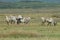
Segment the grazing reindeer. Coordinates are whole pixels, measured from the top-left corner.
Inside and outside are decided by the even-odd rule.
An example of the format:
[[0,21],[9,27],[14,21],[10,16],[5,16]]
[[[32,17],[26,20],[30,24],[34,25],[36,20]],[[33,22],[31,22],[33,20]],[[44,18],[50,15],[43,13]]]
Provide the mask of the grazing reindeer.
[[30,20],[32,18],[28,17],[25,17],[22,19],[21,20],[22,23],[26,23],[27,24]]
[[8,23],[6,24],[12,23],[10,24],[15,23],[17,23],[16,17],[11,15],[12,16],[7,17],[9,16],[6,16],[6,20],[4,20]]
[[12,23],[16,23],[17,22],[16,17],[11,15],[10,17],[10,21],[11,25]]
[[46,19],[46,21],[48,24],[46,25],[53,25],[54,26],[58,23],[52,18],[48,18],[50,19]]
[[23,19],[22,15],[18,15],[17,20],[17,24],[21,23],[22,17]]
[[47,23],[47,25],[53,25],[54,26],[58,23],[52,18],[47,18],[41,17],[42,21],[42,25],[45,25],[43,24]]
[[42,25],[44,25],[46,23],[46,19],[43,17],[41,17],[42,21]]
[[10,18],[8,16],[4,17],[7,19],[5,20],[9,26]]

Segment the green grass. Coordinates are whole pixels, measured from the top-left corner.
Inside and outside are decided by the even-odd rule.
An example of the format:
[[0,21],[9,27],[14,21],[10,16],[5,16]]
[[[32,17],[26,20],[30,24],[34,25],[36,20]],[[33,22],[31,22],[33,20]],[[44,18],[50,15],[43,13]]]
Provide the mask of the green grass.
[[[57,14],[59,14],[60,13],[60,11],[59,11],[60,9],[57,8],[57,9],[0,9],[0,40],[59,40],[60,39],[60,21],[57,21],[58,23],[57,26],[47,26],[47,25],[44,25],[43,26],[41,25],[41,20],[40,17],[44,16],[44,17],[52,17],[53,14],[55,14],[55,12],[58,12]],[[9,15],[19,15],[20,14],[23,15],[24,17],[30,16],[31,17],[31,21],[28,24],[24,24],[24,23],[19,24],[18,26],[17,24],[10,24],[10,25],[7,25],[6,22],[4,21],[4,19],[6,15],[9,16]],[[55,18],[54,16],[53,18],[55,18],[56,20],[59,20],[60,18]],[[54,13],[52,14],[52,13]]]

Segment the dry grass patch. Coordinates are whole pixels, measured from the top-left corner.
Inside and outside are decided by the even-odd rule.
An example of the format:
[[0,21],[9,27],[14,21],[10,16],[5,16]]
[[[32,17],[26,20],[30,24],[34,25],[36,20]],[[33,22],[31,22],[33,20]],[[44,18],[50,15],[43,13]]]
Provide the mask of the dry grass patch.
[[0,38],[3,37],[3,38],[8,37],[16,37],[14,38],[23,37],[40,37],[41,35],[40,34],[36,32],[33,32],[29,31],[31,32],[27,31],[18,31],[20,32],[16,31],[10,31],[12,32],[4,33],[0,34]]

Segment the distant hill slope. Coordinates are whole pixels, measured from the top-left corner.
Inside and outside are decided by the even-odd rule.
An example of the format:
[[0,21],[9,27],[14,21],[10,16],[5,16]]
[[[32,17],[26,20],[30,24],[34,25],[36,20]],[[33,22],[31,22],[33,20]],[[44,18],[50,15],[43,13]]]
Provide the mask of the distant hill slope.
[[22,2],[24,1],[20,2],[11,3],[5,2],[0,2],[0,8],[41,8],[54,7],[60,7],[60,4],[55,3],[51,3],[41,2],[36,1],[38,2],[35,1],[31,2],[32,1],[26,2]]
[[60,3],[60,0],[0,0],[0,2],[14,2],[25,1],[39,1],[48,2],[52,3],[50,2],[55,3]]

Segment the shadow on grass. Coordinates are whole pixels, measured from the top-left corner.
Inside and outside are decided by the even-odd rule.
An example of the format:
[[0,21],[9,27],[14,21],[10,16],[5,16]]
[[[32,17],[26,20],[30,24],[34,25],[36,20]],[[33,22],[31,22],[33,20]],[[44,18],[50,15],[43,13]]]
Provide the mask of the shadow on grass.
[[12,37],[16,38],[23,37],[29,37],[27,38],[34,37],[44,37],[44,35],[40,35],[39,33],[30,32],[26,32],[22,31],[24,32],[18,32],[14,31],[12,32],[0,34],[0,38]]

